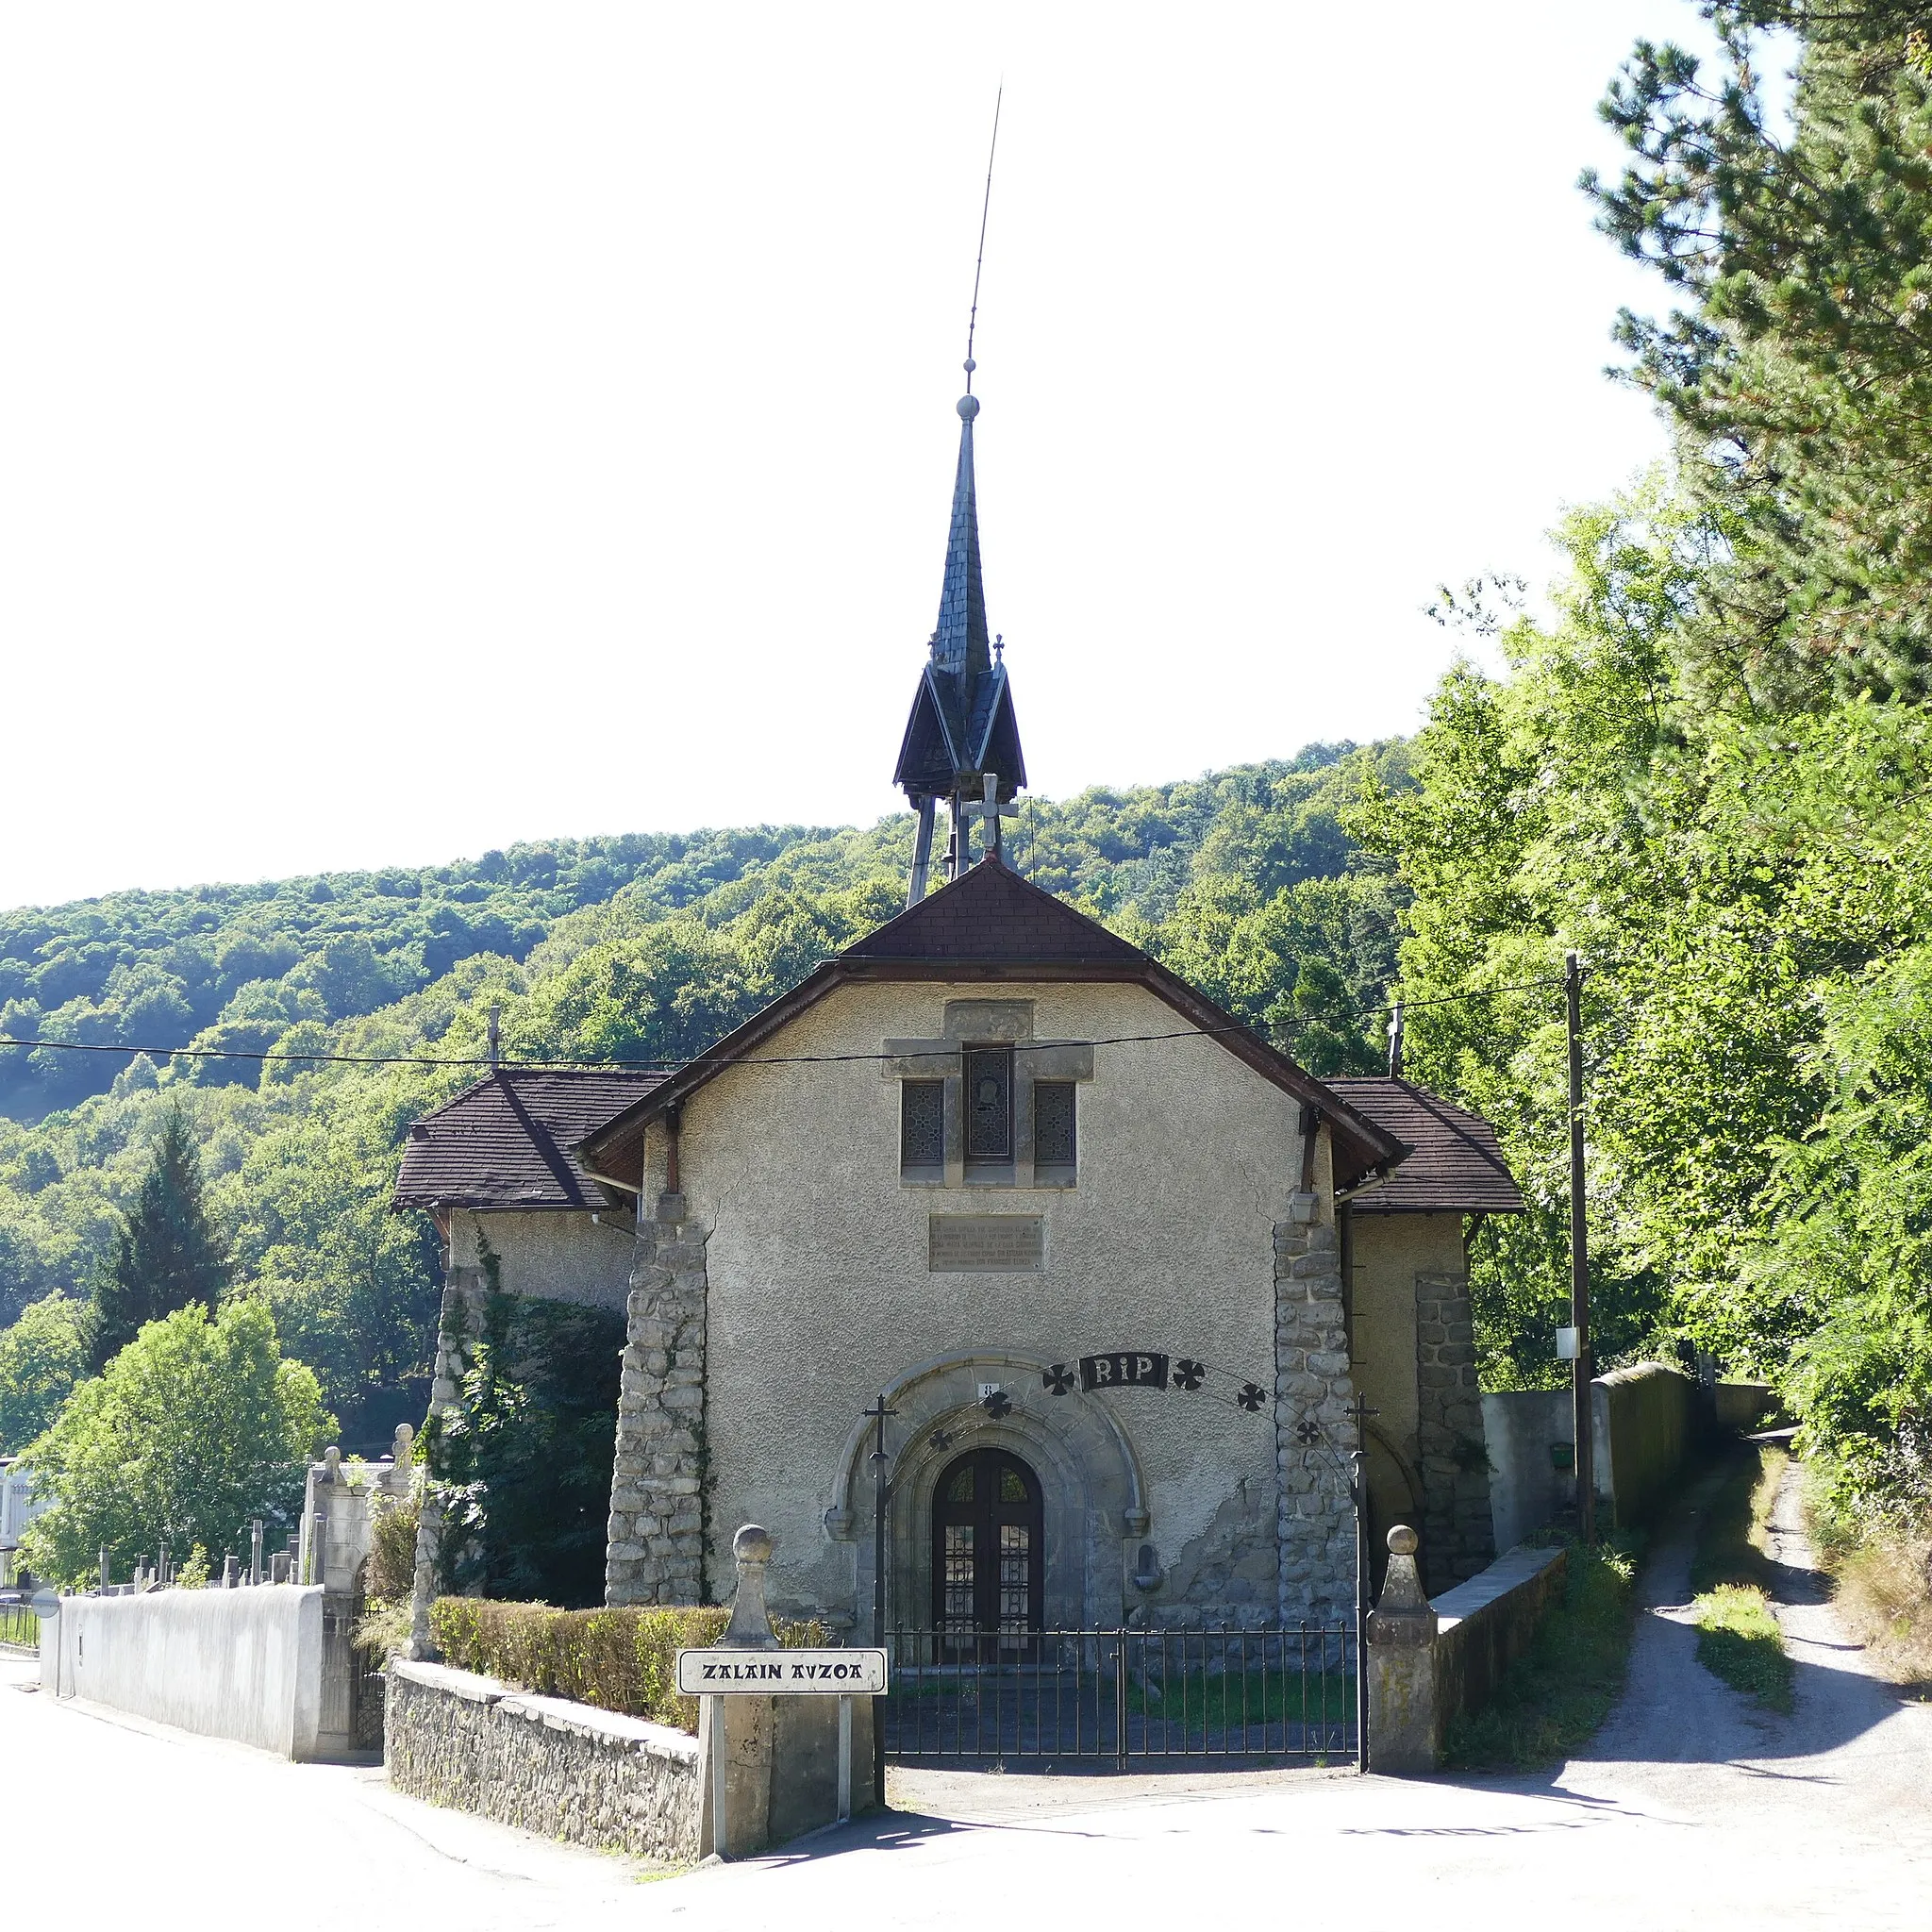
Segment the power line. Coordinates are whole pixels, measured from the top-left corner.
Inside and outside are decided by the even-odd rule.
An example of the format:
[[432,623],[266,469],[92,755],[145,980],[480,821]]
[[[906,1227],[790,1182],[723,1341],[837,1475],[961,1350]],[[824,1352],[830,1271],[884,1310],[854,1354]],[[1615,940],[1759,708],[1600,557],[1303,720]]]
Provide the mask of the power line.
[[[44,1050],[139,1057],[310,1065],[404,1066],[425,1068],[489,1068],[490,1058],[228,1049],[48,1041],[0,1034],[0,1049]],[[713,1049],[707,1048],[684,1061],[659,1058],[601,1059],[550,1058],[500,1062],[508,1072],[633,1070],[664,1074],[705,1063]],[[1257,1028],[1236,1022],[1223,1026],[1188,1028],[1165,1033],[1012,1042],[1015,1052],[1160,1042],[1240,1033],[1260,1036]],[[959,1049],[949,1045],[920,1053],[873,1053],[753,1057],[732,1059],[729,1064],[745,1066],[838,1064],[949,1057]],[[1559,976],[1498,987],[1481,988],[1418,1000],[1401,1000],[1404,1009],[1482,999],[1500,994],[1564,986]],[[1397,1002],[1386,1000],[1357,1008],[1364,1014],[1387,1010]]]

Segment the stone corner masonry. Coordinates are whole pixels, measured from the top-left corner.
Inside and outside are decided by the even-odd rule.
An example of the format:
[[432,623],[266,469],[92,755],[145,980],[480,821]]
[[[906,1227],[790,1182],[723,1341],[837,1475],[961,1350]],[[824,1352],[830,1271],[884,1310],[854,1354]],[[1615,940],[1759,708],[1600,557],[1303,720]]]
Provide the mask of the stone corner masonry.
[[706,1531],[704,1496],[707,1316],[706,1234],[690,1222],[682,1194],[660,1194],[654,1219],[639,1221],[639,1248],[628,1294],[608,1541],[606,1599],[609,1605],[691,1605],[705,1601]]
[[1355,1585],[1355,1534],[1346,1457],[1356,1446],[1340,1248],[1335,1227],[1311,1216],[1276,1224],[1274,1235],[1275,1298],[1275,1410],[1280,1560],[1278,1610],[1284,1622],[1302,1620],[1339,1621],[1351,1617]]

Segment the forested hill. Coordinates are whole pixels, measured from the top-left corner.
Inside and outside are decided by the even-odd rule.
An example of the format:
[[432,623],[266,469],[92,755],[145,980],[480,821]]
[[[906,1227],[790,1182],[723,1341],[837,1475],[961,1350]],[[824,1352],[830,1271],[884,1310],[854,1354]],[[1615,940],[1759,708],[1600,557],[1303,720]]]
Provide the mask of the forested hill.
[[[864,830],[784,827],[527,844],[461,864],[111,897],[0,915],[0,1032],[17,1039],[267,1053],[480,1058],[488,1007],[500,1006],[508,1058],[687,1058],[902,906],[913,821],[902,814]],[[419,1218],[387,1210],[406,1124],[475,1076],[469,1070],[74,1053],[49,1046],[0,1048],[0,1324],[47,1294],[84,1293],[141,1174],[161,1113],[177,1103],[189,1108],[241,1291],[268,1298],[288,1352],[315,1366],[352,1437],[408,1412],[427,1351],[437,1292],[435,1244]],[[1037,881],[1108,921],[1323,1070],[1375,1065],[1374,1008],[1394,972],[1396,891],[1343,830],[1342,814],[1371,771],[1400,786],[1402,746],[1312,745],[1295,758],[1154,788],[1025,803],[1008,857]]]

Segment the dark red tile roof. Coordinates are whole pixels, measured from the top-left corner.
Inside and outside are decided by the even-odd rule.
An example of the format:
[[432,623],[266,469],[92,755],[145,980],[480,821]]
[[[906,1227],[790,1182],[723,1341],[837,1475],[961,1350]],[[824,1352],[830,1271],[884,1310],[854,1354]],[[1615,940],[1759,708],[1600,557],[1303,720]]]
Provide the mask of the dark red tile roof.
[[1146,956],[1101,925],[1031,884],[1002,863],[982,862],[852,945],[840,957],[850,961],[912,960],[1141,966]]
[[1324,1083],[1352,1108],[1414,1150],[1396,1167],[1387,1184],[1362,1193],[1354,1203],[1355,1213],[1452,1211],[1503,1213],[1524,1212],[1524,1203],[1500,1152],[1493,1127],[1483,1118],[1445,1101],[1408,1081],[1397,1078],[1330,1076]]
[[411,1127],[393,1199],[398,1208],[460,1207],[492,1208],[606,1208],[611,1199],[579,1164],[571,1149],[658,1085],[662,1075],[641,1070],[497,1071]]

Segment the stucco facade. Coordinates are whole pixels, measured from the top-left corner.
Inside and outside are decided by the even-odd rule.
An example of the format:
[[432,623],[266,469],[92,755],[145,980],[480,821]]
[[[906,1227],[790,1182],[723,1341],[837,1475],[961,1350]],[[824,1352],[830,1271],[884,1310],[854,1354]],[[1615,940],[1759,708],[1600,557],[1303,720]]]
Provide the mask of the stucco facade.
[[458,1207],[450,1211],[448,1279],[465,1286],[480,1285],[479,1234],[497,1257],[501,1291],[532,1298],[624,1310],[635,1258],[631,1211],[625,1208],[604,1211],[481,1210]]
[[1346,1245],[1352,1363],[1357,1388],[1375,1415],[1366,1425],[1373,1552],[1383,1550],[1381,1532],[1398,1522],[1417,1528],[1422,1537],[1421,1561],[1429,1589],[1439,1591],[1477,1572],[1494,1553],[1489,1524],[1489,1467],[1475,1372],[1464,1239],[1466,1220],[1461,1212],[1351,1212]]
[[[1298,1211],[1303,1155],[1299,1104],[1140,986],[1076,983],[979,984],[935,981],[841,986],[691,1096],[679,1119],[680,1238],[705,1257],[703,1445],[710,1587],[720,1529],[755,1519],[774,1533],[774,1604],[848,1626],[871,1616],[874,1496],[864,1409],[883,1392],[894,1478],[890,1512],[890,1617],[907,1626],[930,1623],[933,1485],[949,1462],[973,1447],[1003,1447],[1040,1474],[1044,1493],[1044,1618],[1049,1626],[1108,1624],[1132,1612],[1271,1618],[1282,1607],[1276,1424],[1276,1234]],[[1023,1091],[1013,1174],[981,1183],[954,1159],[941,1179],[906,1179],[900,1161],[900,1079],[925,1070],[911,1043],[982,1038],[1118,1042],[1016,1055],[1077,1082],[1077,1158],[1072,1182],[1032,1186]],[[1041,1224],[1039,1265],[1009,1272],[935,1271],[934,1216],[1036,1217]],[[1051,1371],[1111,1350],[1158,1353],[1205,1364],[1202,1387],[1051,1392]],[[1351,1578],[1309,1571],[1293,1608],[1332,1610],[1347,1598]],[[1291,1398],[1296,1416],[1327,1404],[1323,1425],[1345,1454],[1345,1403],[1325,1381],[1317,1401]],[[665,1192],[668,1134],[656,1127],[645,1143],[645,1194]],[[1324,1146],[1318,1141],[1314,1223],[1332,1231]],[[649,1295],[633,1298],[633,1321],[656,1318]],[[1265,1392],[1257,1408],[1240,1406],[1243,1384]],[[1011,1407],[989,1413],[991,1388]]]

